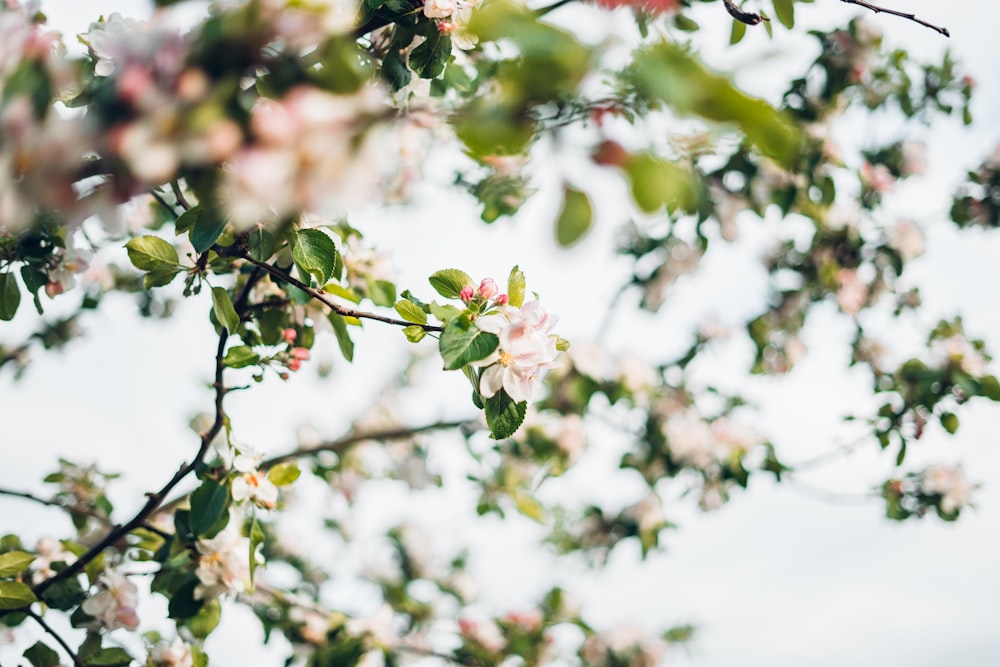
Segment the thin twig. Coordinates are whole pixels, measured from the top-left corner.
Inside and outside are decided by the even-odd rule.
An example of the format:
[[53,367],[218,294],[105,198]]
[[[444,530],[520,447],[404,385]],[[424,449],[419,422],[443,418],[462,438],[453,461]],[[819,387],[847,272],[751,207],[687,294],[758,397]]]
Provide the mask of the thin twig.
[[731,0],[723,0],[724,5],[728,13],[736,20],[748,25],[756,25],[768,19],[761,15],[756,13],[743,11]]
[[43,498],[35,495],[29,492],[25,492],[4,488],[0,488],[0,495],[16,497],[32,501],[43,505],[63,508],[66,506],[56,500]]
[[925,21],[917,17],[913,14],[874,5],[864,0],[840,0],[846,3],[860,6],[869,10],[875,13],[885,13],[912,21],[918,24],[931,29],[947,37],[951,37],[948,29]]
[[534,12],[537,17],[541,17],[576,0],[558,0],[555,2],[547,6],[538,9]]
[[845,505],[857,505],[870,503],[872,499],[878,497],[877,493],[871,492],[860,494],[853,494],[829,491],[802,482],[787,475],[782,481],[782,485],[810,498],[827,503]]
[[177,180],[173,180],[171,184],[172,191],[178,204],[186,211],[191,210],[191,205],[186,199],[181,189]]
[[68,655],[72,661],[75,667],[84,667],[84,663],[61,636],[50,627],[40,615],[29,608],[24,608],[22,611],[28,616],[32,618],[47,633],[52,636]]
[[368,319],[403,327],[416,326],[428,332],[439,332],[444,330],[441,326],[424,324],[419,324],[364,311],[360,311],[342,306],[331,300],[328,294],[321,290],[311,287],[278,268],[255,259],[245,251],[234,250],[230,247],[213,246],[212,248],[219,256],[238,257],[265,271],[282,282],[292,285],[305,292],[328,307],[335,313],[345,317],[351,317],[359,319]]

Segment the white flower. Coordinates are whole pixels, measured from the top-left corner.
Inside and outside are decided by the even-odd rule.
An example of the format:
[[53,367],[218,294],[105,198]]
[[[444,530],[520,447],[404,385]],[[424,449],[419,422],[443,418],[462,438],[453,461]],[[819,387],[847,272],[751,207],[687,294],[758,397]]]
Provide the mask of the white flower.
[[887,240],[890,247],[897,251],[905,262],[923,254],[924,250],[924,235],[918,226],[912,222],[903,220],[899,222],[887,232]]
[[240,516],[234,512],[227,527],[213,538],[198,540],[196,546],[199,556],[196,573],[199,583],[195,590],[195,599],[213,599],[221,595],[244,592],[250,587],[250,556],[249,539],[241,535],[240,528]]
[[124,627],[129,630],[135,630],[139,623],[136,610],[137,602],[137,588],[121,573],[114,570],[105,569],[97,580],[98,592],[83,602],[82,607],[83,611],[96,619],[106,630],[113,630]]
[[392,607],[387,604],[383,604],[376,613],[368,617],[350,619],[346,625],[347,633],[356,636],[366,636],[375,647],[384,647],[388,648],[396,645],[398,639],[395,629],[395,617]]
[[427,0],[424,5],[423,10],[425,16],[429,18],[446,18],[454,14],[458,7],[458,0]]
[[709,425],[700,416],[695,408],[689,408],[680,413],[672,415],[664,425],[663,430],[667,440],[667,446],[673,459],[682,464],[685,464],[704,469],[717,460],[716,449],[716,441]]
[[955,334],[946,339],[934,341],[934,349],[950,363],[957,363],[960,369],[969,375],[975,377],[980,377],[986,374],[988,362],[981,352],[974,347],[962,334]]
[[259,507],[266,509],[275,509],[278,495],[277,487],[270,481],[265,473],[258,468],[263,456],[243,453],[236,456],[233,462],[233,468],[239,473],[232,479],[231,488],[233,500],[238,503],[249,500]]
[[36,584],[55,575],[56,571],[52,569],[53,563],[62,562],[68,565],[76,561],[76,556],[65,549],[59,541],[49,537],[42,537],[36,544],[35,551],[37,555],[32,564],[33,571],[32,578],[32,583]]
[[114,12],[104,21],[92,23],[88,32],[80,36],[90,47],[93,53],[98,59],[95,65],[95,75],[101,77],[111,75],[115,70],[119,59],[128,52],[127,43],[143,28],[143,24],[131,18],[123,18],[120,13]]
[[969,504],[974,486],[968,482],[961,467],[957,466],[953,468],[939,465],[929,467],[923,471],[920,487],[923,493],[930,495],[941,495],[940,507],[941,511],[947,514],[951,514]]
[[479,318],[476,323],[481,330],[498,335],[500,340],[498,349],[475,365],[484,367],[480,381],[480,391],[485,398],[493,397],[502,389],[516,402],[529,400],[536,382],[544,371],[555,366],[555,359],[558,354],[555,337],[548,335],[558,318],[548,315],[536,300],[523,304],[520,310],[507,306]]
[[76,274],[82,273],[87,269],[92,258],[91,252],[74,248],[70,237],[65,248],[59,251],[55,256],[55,265],[48,269],[47,274],[48,281],[44,288],[46,293],[51,299],[76,285]]
[[926,171],[927,163],[927,147],[925,143],[920,141],[907,141],[902,143],[901,150],[902,154],[901,175],[905,177],[916,175],[921,175]]
[[480,622],[466,618],[460,618],[458,622],[460,631],[465,638],[478,644],[491,653],[498,653],[506,647],[507,641],[496,624],[491,620]]
[[869,295],[869,286],[859,277],[857,269],[840,269],[837,275],[838,285],[836,296],[838,304],[843,312],[852,316],[857,315],[867,302]]
[[159,641],[153,648],[149,656],[149,663],[153,667],[193,667],[194,659],[192,647],[177,636],[172,643],[168,643],[164,640]]

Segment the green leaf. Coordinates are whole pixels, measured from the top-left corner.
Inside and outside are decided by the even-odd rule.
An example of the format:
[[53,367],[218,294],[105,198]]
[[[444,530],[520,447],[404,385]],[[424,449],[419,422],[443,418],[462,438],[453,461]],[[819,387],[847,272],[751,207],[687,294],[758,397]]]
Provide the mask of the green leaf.
[[144,271],[162,270],[168,268],[180,267],[177,251],[171,244],[155,236],[147,235],[131,239],[125,246],[131,262],[137,268]]
[[86,658],[83,662],[88,667],[126,667],[132,664],[133,659],[128,652],[119,647],[111,647],[107,648],[102,648]]
[[985,397],[993,401],[1000,401],[1000,382],[994,375],[986,375],[979,379],[981,393]]
[[423,339],[426,335],[426,330],[419,326],[414,325],[403,328],[402,330],[408,341],[412,343],[416,343]]
[[733,22],[730,40],[730,44],[733,45],[738,43],[745,37],[747,30],[747,26],[744,22],[733,19]]
[[636,204],[644,211],[648,213],[656,212],[665,205],[669,211],[680,210],[691,212],[697,209],[698,197],[696,185],[690,173],[684,168],[644,152],[633,155],[624,168],[631,181],[631,191]]
[[272,467],[268,472],[268,480],[272,482],[275,486],[285,486],[291,484],[297,480],[301,472],[295,460],[282,462]]
[[423,42],[412,51],[409,56],[409,67],[420,77],[426,79],[434,79],[442,73],[451,55],[452,49],[452,44],[450,35],[440,32],[436,30]]
[[463,311],[454,306],[447,304],[441,305],[436,302],[432,302],[428,307],[431,314],[445,324],[463,313]]
[[773,0],[773,5],[777,19],[787,28],[791,30],[794,26],[794,0]]
[[368,296],[372,301],[376,305],[384,307],[393,307],[396,297],[396,290],[395,286],[392,282],[383,280],[369,280],[366,285]]
[[189,578],[185,579],[177,588],[173,590],[170,599],[168,606],[168,617],[174,619],[186,619],[191,618],[198,614],[206,602],[195,598],[195,591],[199,581],[192,573]]
[[39,641],[24,651],[23,655],[33,667],[58,667],[60,664],[59,655],[52,649],[40,641]]
[[472,278],[467,274],[462,271],[455,269],[445,269],[436,272],[429,277],[429,281],[432,287],[442,296],[446,298],[458,298],[462,289],[466,286],[470,286],[474,285]]
[[221,605],[218,600],[213,600],[208,602],[192,617],[185,624],[195,638],[204,639],[217,627],[221,619]]
[[18,609],[27,606],[37,599],[29,586],[20,582],[14,581],[0,581],[0,610],[5,610]]
[[348,332],[345,318],[337,313],[332,312],[328,315],[328,319],[333,329],[340,350],[345,359],[349,362],[353,362],[354,344]]
[[445,327],[439,339],[439,348],[446,370],[457,370],[469,363],[483,359],[495,350],[499,344],[499,339],[497,335],[483,331],[464,317],[458,317],[450,321]]
[[10,321],[15,315],[20,303],[21,296],[15,275],[10,272],[0,273],[0,320],[5,321]]
[[637,50],[634,56],[634,65],[629,72],[632,82],[641,94],[669,105],[679,114],[693,114],[709,120],[737,124],[751,143],[786,166],[793,166],[798,159],[803,142],[801,131],[788,116],[778,111],[763,100],[749,96],[736,88],[727,78],[709,71],[695,58],[678,45],[666,41]]
[[83,601],[86,597],[86,593],[77,577],[70,577],[52,585],[42,593],[42,601],[51,608],[64,611],[71,609]]
[[213,310],[216,320],[224,326],[230,334],[235,333],[240,324],[240,319],[235,310],[230,297],[226,289],[221,287],[213,287],[211,291],[213,304]]
[[34,305],[39,315],[43,314],[43,310],[39,295],[39,290],[47,284],[48,278],[45,273],[30,265],[23,265],[20,271],[21,277],[28,291],[32,294]]
[[556,240],[560,246],[567,247],[573,244],[583,237],[589,230],[593,221],[593,209],[590,201],[586,194],[569,186],[565,186],[562,207],[556,225]]
[[143,283],[144,289],[148,290],[157,287],[163,286],[170,283],[182,269],[178,267],[163,266],[147,273],[143,278]]
[[5,578],[14,576],[25,570],[37,556],[21,551],[10,551],[0,555],[0,577]]
[[250,581],[252,587],[255,572],[259,564],[257,557],[258,547],[265,541],[265,535],[255,516],[252,519],[249,531],[249,559]]
[[510,272],[507,285],[508,304],[516,308],[520,308],[524,302],[526,287],[526,281],[524,273],[515,265]]
[[205,480],[190,496],[190,506],[189,525],[192,532],[198,536],[212,537],[225,527],[228,522],[230,498],[228,485],[221,484],[213,480]]
[[681,31],[690,32],[698,31],[700,27],[698,23],[692,19],[682,14],[676,14],[673,21],[675,26]]
[[224,365],[231,368],[241,368],[257,364],[260,360],[260,356],[249,346],[244,345],[231,348],[228,350],[223,360]]
[[316,278],[319,285],[325,285],[331,276],[335,266],[337,251],[333,240],[326,233],[319,229],[305,229],[294,232],[292,239],[292,258],[305,278],[310,275]]
[[218,239],[226,227],[226,222],[217,209],[200,207],[200,211],[190,232],[190,239],[193,247],[199,254],[208,250]]
[[959,428],[959,418],[953,413],[948,412],[940,415],[940,422],[943,428],[950,434],[954,434]]
[[245,240],[247,251],[253,259],[262,262],[269,260],[274,253],[276,248],[277,242],[273,235],[266,229],[262,225],[258,225],[248,232]]
[[394,308],[399,315],[406,321],[418,324],[426,324],[427,320],[427,314],[414,302],[407,299],[402,299],[395,303]]
[[201,209],[200,204],[186,210],[178,217],[174,223],[175,233],[178,235],[188,232],[193,228],[198,219]]
[[382,63],[381,74],[383,78],[389,85],[391,90],[395,92],[401,89],[410,83],[412,76],[410,71],[405,65],[398,49],[392,49],[385,56]]
[[516,508],[520,513],[533,520],[539,523],[544,523],[546,518],[546,513],[543,505],[531,494],[523,489],[518,489],[513,492],[512,497]]
[[527,407],[527,402],[523,401],[515,403],[505,391],[501,390],[493,396],[485,399],[484,407],[487,423],[490,429],[490,434],[493,439],[498,440],[510,437],[517,431],[524,419]]

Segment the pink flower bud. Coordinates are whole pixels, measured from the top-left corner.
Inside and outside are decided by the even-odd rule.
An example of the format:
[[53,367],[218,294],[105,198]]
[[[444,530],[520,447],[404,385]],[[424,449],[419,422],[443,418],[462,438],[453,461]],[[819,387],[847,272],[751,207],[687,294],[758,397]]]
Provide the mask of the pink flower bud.
[[470,302],[475,294],[475,289],[470,285],[466,285],[460,292],[459,296],[462,301],[467,304]]
[[297,337],[297,333],[295,329],[291,328],[287,328],[283,330],[282,336],[285,341],[290,344],[294,342]]
[[508,295],[505,293],[496,297],[495,302],[498,305],[505,305],[508,303],[509,299]]
[[480,284],[478,292],[481,297],[488,300],[496,296],[500,292],[492,278],[486,278]]
[[298,361],[308,360],[310,357],[310,353],[309,349],[302,347],[297,347],[292,349],[292,355],[295,360]]

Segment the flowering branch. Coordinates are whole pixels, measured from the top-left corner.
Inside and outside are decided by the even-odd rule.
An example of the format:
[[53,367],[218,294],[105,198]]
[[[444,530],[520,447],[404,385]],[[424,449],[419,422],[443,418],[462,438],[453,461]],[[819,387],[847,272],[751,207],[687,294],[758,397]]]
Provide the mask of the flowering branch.
[[[927,27],[947,37],[950,37],[950,33],[947,28],[935,25],[925,21],[915,16],[915,14],[903,12],[874,5],[864,0],[840,0],[843,2],[860,6],[869,10],[875,13],[885,13],[907,19],[925,27]],[[724,1],[729,2],[729,0]]]
[[24,608],[24,613],[31,618],[62,647],[73,662],[74,667],[84,667],[84,663],[61,636],[50,627],[40,615],[29,608]]
[[439,332],[443,330],[441,326],[425,324],[418,324],[365,311],[361,311],[341,306],[330,299],[329,295],[320,289],[314,288],[300,281],[284,271],[272,265],[256,260],[247,251],[228,247],[216,246],[211,247],[219,256],[240,258],[268,273],[282,282],[292,285],[305,292],[328,307],[335,313],[345,317],[352,317],[358,319],[369,319],[398,326],[407,327],[416,326],[428,332]]

